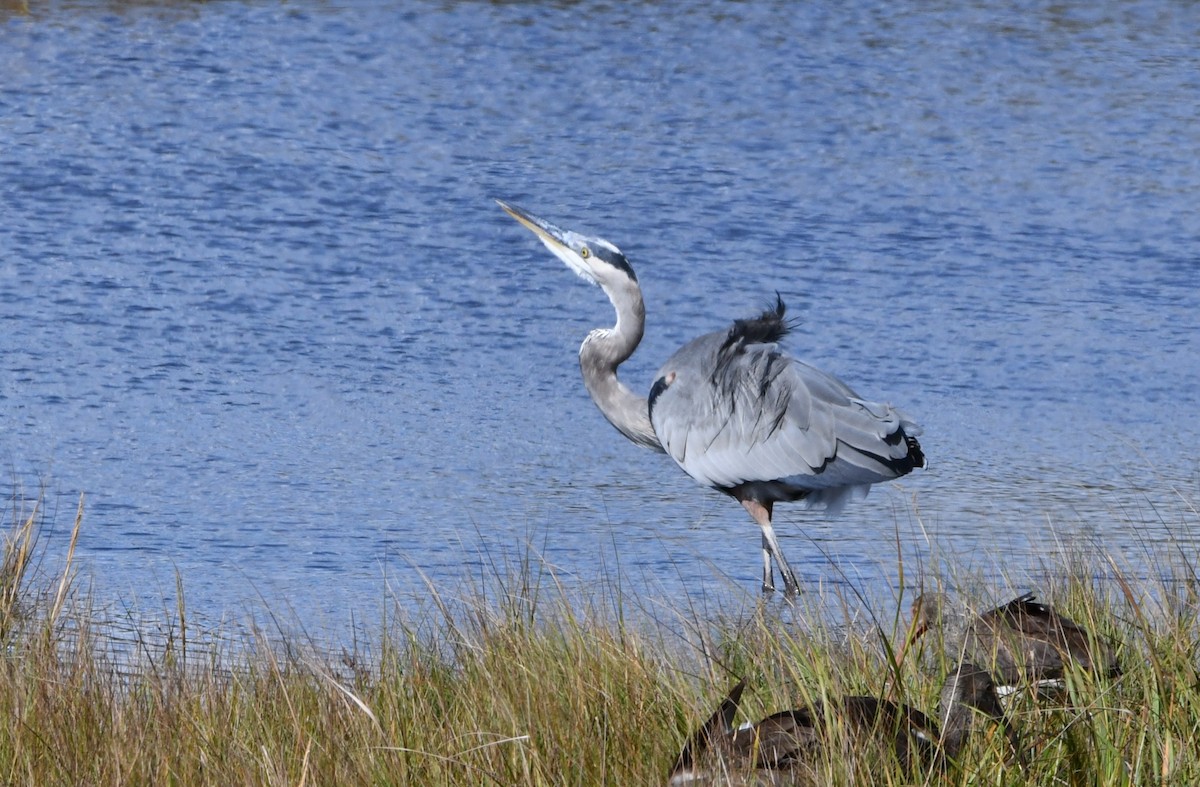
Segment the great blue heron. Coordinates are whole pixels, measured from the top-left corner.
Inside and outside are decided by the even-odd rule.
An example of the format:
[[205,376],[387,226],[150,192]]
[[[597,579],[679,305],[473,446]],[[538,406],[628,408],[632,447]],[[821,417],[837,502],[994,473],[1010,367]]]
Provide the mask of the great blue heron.
[[1031,592],[975,616],[942,592],[924,592],[913,601],[911,630],[900,657],[930,628],[941,629],[943,644],[953,659],[964,655],[991,667],[1005,695],[1022,685],[1031,685],[1039,689],[1060,688],[1068,664],[1107,677],[1116,677],[1121,671],[1115,650],[1104,638],[1091,634],[1085,628],[1048,605],[1038,602]]
[[783,353],[776,345],[789,330],[782,299],[758,317],[736,321],[730,329],[699,336],[673,354],[657,373],[648,398],[636,395],[617,378],[617,367],[634,353],[644,333],[645,309],[639,282],[625,255],[611,242],[560,228],[510,203],[497,200],[501,207],[532,232],[575,273],[603,289],[616,311],[616,326],[592,330],[580,346],[579,359],[585,386],[605,418],[632,442],[668,453],[693,479],[738,499],[762,530],[763,592],[774,591],[772,559],[778,569],[787,594],[798,593],[798,582],[781,549],[771,524],[774,503],[801,500],[835,509],[851,498],[864,496],[872,484],[900,477],[925,464],[916,424],[892,406],[865,401],[839,379]]
[[[822,783],[813,766],[822,750],[831,746],[833,728],[840,727],[846,735],[844,757],[853,759],[860,749],[872,749],[874,755],[890,751],[907,770],[945,764],[958,756],[972,731],[983,723],[996,723],[1006,734],[1016,756],[1022,756],[1017,732],[1009,725],[990,674],[972,663],[961,662],[947,674],[940,694],[938,723],[916,708],[871,696],[848,696],[820,705],[777,712],[756,722],[733,727],[745,681],[736,684],[713,715],[687,740],[668,777],[670,787],[686,785]],[[864,768],[878,767],[878,756],[864,758]],[[858,775],[876,781],[878,772]]]

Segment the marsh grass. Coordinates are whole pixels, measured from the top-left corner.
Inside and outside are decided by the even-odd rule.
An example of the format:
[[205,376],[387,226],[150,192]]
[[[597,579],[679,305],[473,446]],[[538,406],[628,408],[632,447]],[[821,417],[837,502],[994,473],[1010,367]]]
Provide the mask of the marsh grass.
[[[950,658],[937,646],[899,664],[890,644],[904,638],[908,598],[870,599],[839,591],[806,594],[794,604],[723,603],[724,613],[703,616],[687,599],[676,609],[627,598],[617,580],[583,594],[565,589],[531,551],[514,565],[496,565],[467,598],[449,598],[432,590],[425,608],[391,610],[370,639],[350,652],[324,652],[312,641],[255,628],[237,638],[192,632],[183,602],[155,636],[140,632],[120,648],[85,593],[76,590],[71,550],[83,521],[82,501],[67,545],[39,541],[39,512],[14,517],[5,541],[0,578],[0,781],[7,784],[151,784],[292,785],[367,784],[661,785],[686,736],[709,715],[737,676],[750,678],[739,721],[849,693],[889,696],[931,711]],[[1106,557],[1093,562],[1077,556],[1039,591],[1062,610],[1100,635],[1120,642],[1124,675],[1113,681],[1072,673],[1065,699],[1014,696],[1010,710],[1027,749],[1022,766],[998,732],[975,737],[957,763],[945,771],[910,773],[874,748],[848,758],[837,745],[814,766],[823,784],[1200,784],[1200,676],[1196,671],[1200,621],[1194,571],[1185,559],[1159,567],[1162,579],[1133,581]],[[53,548],[68,553],[61,575],[30,581],[38,551]],[[982,585],[970,576],[959,576],[954,586]]]

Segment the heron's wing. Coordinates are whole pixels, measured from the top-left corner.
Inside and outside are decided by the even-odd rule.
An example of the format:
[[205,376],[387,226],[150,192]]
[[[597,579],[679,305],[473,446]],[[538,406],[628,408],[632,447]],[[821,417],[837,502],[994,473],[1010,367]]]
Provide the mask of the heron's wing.
[[920,428],[892,406],[863,401],[838,378],[782,353],[775,344],[731,341],[732,332],[704,335],[680,350],[662,367],[652,395],[651,422],[663,446],[688,474],[702,483],[726,489],[748,483],[774,482],[797,498],[812,492],[811,502],[824,502],[821,492],[830,492],[829,498],[905,474],[924,461],[914,437]]

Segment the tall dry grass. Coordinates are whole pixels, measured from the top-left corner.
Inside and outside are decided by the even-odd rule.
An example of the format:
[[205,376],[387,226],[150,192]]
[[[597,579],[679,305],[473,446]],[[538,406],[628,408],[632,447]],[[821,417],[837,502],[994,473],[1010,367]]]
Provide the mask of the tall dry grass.
[[[74,580],[73,545],[84,520],[82,503],[68,544],[39,538],[39,510],[12,519],[0,565],[0,781],[6,784],[342,785],[347,784],[641,785],[662,783],[686,735],[709,714],[736,676],[750,679],[741,719],[846,693],[890,696],[927,710],[933,708],[949,656],[936,646],[898,666],[891,646],[904,636],[908,598],[809,593],[793,604],[731,604],[722,615],[703,616],[687,604],[649,614],[614,583],[583,597],[565,590],[535,558],[499,569],[468,601],[433,595],[423,610],[395,610],[360,653],[324,652],[316,645],[259,629],[237,636],[199,636],[188,628],[182,603],[165,636],[134,636],[134,646],[119,646]],[[1090,570],[1069,570],[1042,590],[1063,612],[1120,645],[1125,674],[1115,681],[1072,673],[1066,698],[1052,701],[1018,694],[1010,709],[1028,750],[1024,766],[1015,762],[1002,735],[979,735],[949,770],[910,774],[888,758],[865,762],[830,756],[815,766],[827,783],[926,784],[1149,785],[1200,784],[1200,624],[1196,580],[1186,559],[1151,579],[1134,580],[1108,563],[1103,586]],[[30,569],[46,549],[67,553],[59,575],[32,581]],[[953,585],[969,587],[972,577],[955,577]]]

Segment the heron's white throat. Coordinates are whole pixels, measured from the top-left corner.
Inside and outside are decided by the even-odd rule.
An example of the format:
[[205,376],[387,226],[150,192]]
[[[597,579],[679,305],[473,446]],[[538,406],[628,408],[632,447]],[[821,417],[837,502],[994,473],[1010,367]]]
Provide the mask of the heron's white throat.
[[539,236],[545,246],[552,252],[572,270],[583,279],[593,285],[599,285],[597,280],[584,260],[573,250],[547,237]]

